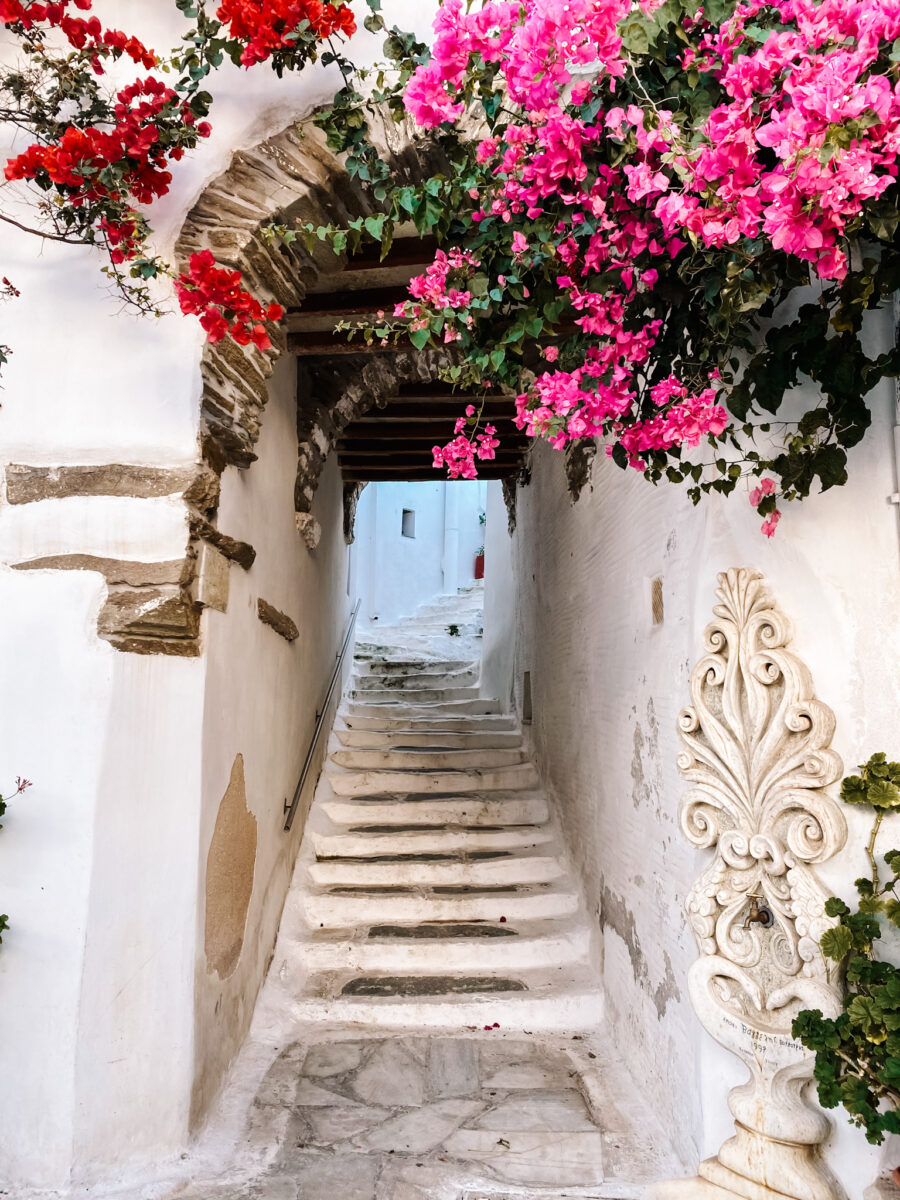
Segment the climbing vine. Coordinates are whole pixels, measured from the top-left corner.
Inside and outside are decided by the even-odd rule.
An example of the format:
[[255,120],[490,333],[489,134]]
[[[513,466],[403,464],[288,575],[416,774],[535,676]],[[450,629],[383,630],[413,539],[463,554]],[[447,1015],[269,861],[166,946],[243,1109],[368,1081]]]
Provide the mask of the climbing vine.
[[[861,334],[865,313],[885,303],[899,285],[897,151],[900,146],[900,10],[886,0],[714,0],[700,7],[697,0],[491,0],[476,6],[443,0],[430,48],[396,27],[386,35],[386,64],[375,73],[358,72],[344,59],[345,84],[321,119],[332,149],[343,152],[348,171],[369,190],[380,211],[343,227],[274,229],[283,239],[327,240],[339,253],[376,240],[386,254],[397,226],[410,222],[441,245],[430,268],[410,284],[410,298],[362,331],[367,339],[448,347],[447,378],[468,388],[512,388],[518,426],[557,447],[600,436],[616,464],[687,488],[695,503],[707,492],[730,494],[743,481],[770,537],[781,515],[780,504],[847,481],[847,451],[861,440],[872,421],[865,395],[900,363],[897,351],[872,355]],[[367,136],[374,108],[386,105],[398,120],[415,119],[429,161],[442,164],[422,182],[399,181]],[[474,406],[434,458],[454,476],[475,474],[475,460],[492,458],[496,442]],[[816,399],[806,409],[790,394],[802,383],[812,383]],[[370,0],[369,28],[384,26],[379,0]]]
[[816,1054],[815,1074],[820,1102],[827,1108],[844,1107],[852,1123],[865,1130],[867,1141],[879,1145],[887,1134],[900,1134],[900,969],[876,957],[876,944],[882,933],[880,917],[900,929],[900,850],[891,850],[881,856],[888,874],[882,879],[875,851],[880,826],[886,814],[900,811],[900,762],[887,762],[885,753],[878,753],[859,768],[861,774],[848,777],[842,782],[841,797],[846,803],[873,807],[875,815],[867,847],[871,875],[855,880],[859,900],[856,911],[839,898],[828,899],[825,911],[838,922],[821,937],[822,953],[836,962],[846,962],[847,988],[842,1012],[835,1018],[825,1018],[820,1010],[801,1011],[793,1022],[792,1034]]
[[[22,777],[17,777],[15,781],[16,785],[15,791],[6,796],[0,795],[0,818],[4,817],[7,807],[8,801],[16,796],[21,795],[28,787],[32,786],[30,781]],[[0,913],[0,943],[2,943],[2,935],[9,927],[8,914]]]

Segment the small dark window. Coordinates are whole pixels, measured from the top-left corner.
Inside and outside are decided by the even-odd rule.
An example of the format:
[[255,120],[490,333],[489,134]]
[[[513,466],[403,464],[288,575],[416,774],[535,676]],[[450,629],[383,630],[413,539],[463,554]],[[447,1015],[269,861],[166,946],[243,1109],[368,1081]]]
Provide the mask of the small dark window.
[[530,725],[532,722],[532,700],[531,677],[530,671],[525,671],[523,677],[522,725]]
[[411,538],[415,537],[415,510],[402,509],[401,532],[402,536]]

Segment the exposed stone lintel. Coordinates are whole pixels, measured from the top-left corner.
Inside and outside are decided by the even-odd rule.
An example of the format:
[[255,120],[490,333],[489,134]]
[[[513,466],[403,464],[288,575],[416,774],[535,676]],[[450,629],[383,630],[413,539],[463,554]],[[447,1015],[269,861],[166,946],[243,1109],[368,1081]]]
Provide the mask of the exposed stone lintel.
[[299,635],[299,629],[292,619],[260,597],[257,602],[258,617],[264,623],[270,626],[277,633],[290,642],[296,639]]
[[73,553],[46,556],[11,564],[14,570],[71,570],[94,571],[103,575],[109,584],[118,584],[136,588],[185,583],[189,568],[185,558],[158,562],[146,562],[108,558],[88,554]]
[[197,464],[174,468],[151,467],[123,464],[80,465],[52,467],[10,463],[6,468],[7,501],[14,506],[42,500],[78,496],[110,496],[146,499],[181,494],[196,508],[206,512],[217,507],[219,498],[219,478],[208,466]]

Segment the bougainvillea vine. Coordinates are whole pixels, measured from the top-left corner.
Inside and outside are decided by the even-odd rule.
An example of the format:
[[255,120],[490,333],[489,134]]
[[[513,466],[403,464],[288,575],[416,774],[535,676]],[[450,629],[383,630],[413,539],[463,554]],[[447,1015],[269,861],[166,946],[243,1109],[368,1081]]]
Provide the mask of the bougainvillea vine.
[[[558,447],[600,436],[617,465],[687,486],[694,501],[709,490],[727,495],[742,479],[770,537],[781,515],[779,504],[845,482],[847,450],[860,441],[872,418],[863,398],[881,377],[897,371],[897,354],[870,357],[859,336],[864,312],[885,302],[899,284],[897,153],[900,146],[900,9],[890,0],[717,0],[632,4],[627,0],[491,0],[477,8],[446,0],[438,11],[431,48],[394,28],[384,43],[393,68],[368,96],[349,83],[322,119],[333,145],[378,199],[385,216],[374,236],[390,237],[396,224],[410,220],[442,244],[434,264],[410,286],[410,299],[369,335],[448,346],[447,377],[470,388],[490,384],[513,393],[518,426]],[[446,157],[448,169],[418,185],[396,184],[359,127],[385,102],[399,119],[411,118]],[[479,426],[469,418],[435,460],[450,467],[479,458]],[[372,223],[324,233],[355,244],[374,233]],[[804,379],[816,385],[811,408],[790,394]]]

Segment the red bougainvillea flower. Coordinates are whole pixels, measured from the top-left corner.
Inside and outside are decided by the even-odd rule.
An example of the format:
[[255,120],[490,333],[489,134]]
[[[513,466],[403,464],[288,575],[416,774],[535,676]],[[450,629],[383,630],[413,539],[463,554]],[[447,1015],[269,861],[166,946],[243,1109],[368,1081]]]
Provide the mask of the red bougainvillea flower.
[[228,25],[231,37],[247,43],[240,60],[247,67],[265,60],[277,52],[293,49],[297,43],[301,25],[318,40],[337,34],[351,35],[356,29],[354,16],[349,6],[341,2],[325,3],[320,0],[223,0],[217,11],[217,18]]
[[278,322],[283,316],[283,309],[277,304],[263,305],[241,286],[241,272],[217,266],[211,251],[205,250],[191,255],[187,271],[179,275],[175,281],[176,292],[182,313],[197,316],[210,342],[216,343],[228,336],[241,345],[253,344],[261,351],[268,350],[272,344],[263,322]]

